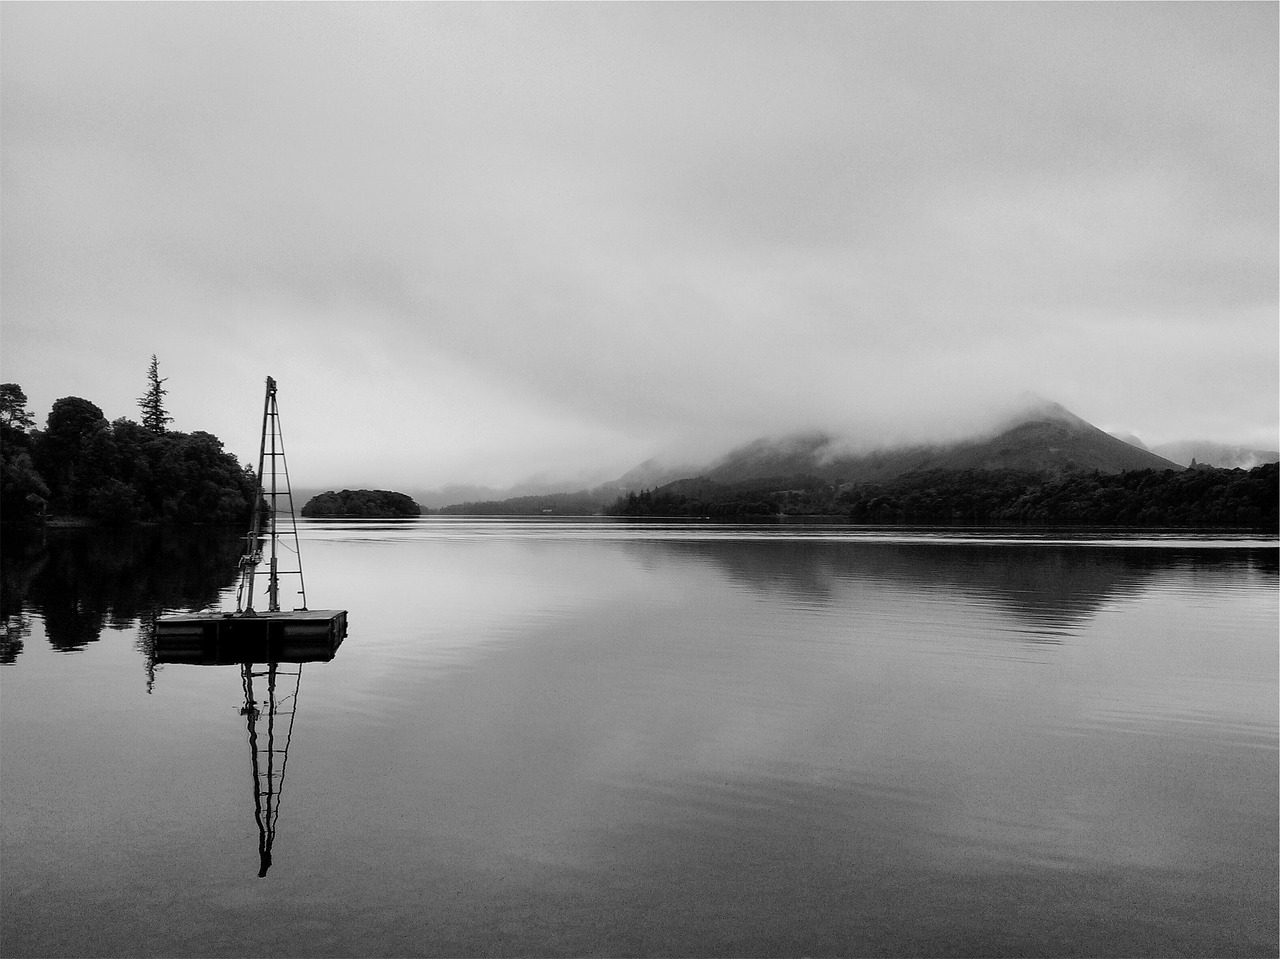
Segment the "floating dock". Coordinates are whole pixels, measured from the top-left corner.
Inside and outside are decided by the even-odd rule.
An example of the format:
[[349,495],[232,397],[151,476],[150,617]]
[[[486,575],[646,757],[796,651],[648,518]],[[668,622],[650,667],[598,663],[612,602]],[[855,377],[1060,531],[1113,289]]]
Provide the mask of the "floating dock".
[[285,662],[330,662],[347,634],[347,610],[295,610],[289,611],[230,613],[214,612],[170,615],[157,620],[155,639],[156,662],[208,665]]

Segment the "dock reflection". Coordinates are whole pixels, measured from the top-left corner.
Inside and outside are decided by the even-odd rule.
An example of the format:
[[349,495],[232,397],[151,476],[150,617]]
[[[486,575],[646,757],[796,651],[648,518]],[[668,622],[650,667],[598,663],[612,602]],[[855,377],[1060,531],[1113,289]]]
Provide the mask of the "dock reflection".
[[258,832],[259,878],[265,877],[272,863],[272,853],[291,740],[297,715],[300,684],[304,664],[331,662],[346,635],[344,630],[341,635],[289,636],[263,633],[235,644],[221,640],[154,634],[153,663],[210,666],[239,666],[243,701],[238,714],[245,718],[254,788],[254,815]]

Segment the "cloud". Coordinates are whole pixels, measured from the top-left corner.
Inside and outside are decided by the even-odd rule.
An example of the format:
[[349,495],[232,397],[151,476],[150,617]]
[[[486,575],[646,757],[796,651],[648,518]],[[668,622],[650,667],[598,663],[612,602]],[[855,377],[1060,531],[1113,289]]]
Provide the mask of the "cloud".
[[2,17],[4,377],[22,382],[37,409],[68,393],[90,396],[112,415],[132,415],[149,354],[159,353],[180,425],[227,435],[249,422],[266,372],[304,399],[296,431],[316,473],[441,483],[627,465],[661,448],[725,446],[769,431],[816,427],[887,436],[956,430],[979,410],[1031,389],[1157,442],[1213,429],[1213,439],[1246,440],[1277,433],[1276,10],[1269,5],[6,5]]

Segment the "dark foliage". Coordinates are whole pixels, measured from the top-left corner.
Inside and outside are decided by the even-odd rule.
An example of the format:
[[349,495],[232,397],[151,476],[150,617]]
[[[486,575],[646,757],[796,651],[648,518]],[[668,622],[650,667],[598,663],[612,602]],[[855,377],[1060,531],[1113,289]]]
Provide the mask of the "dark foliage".
[[971,471],[952,473],[924,473],[901,478],[896,484],[846,491],[839,500],[849,518],[857,522],[959,523],[964,524],[1012,523],[1045,525],[1277,527],[1277,464],[1269,464],[1250,471],[1206,468],[1182,471],[1139,470],[1115,474],[1072,474],[1047,480],[1030,474]]
[[17,415],[0,425],[0,507],[6,522],[30,520],[45,516],[81,518],[100,523],[247,524],[256,486],[252,471],[223,449],[220,439],[208,433],[156,432],[125,418],[109,424],[98,406],[80,397],[65,397],[55,401],[43,431],[22,428]]
[[302,508],[301,515],[308,518],[319,517],[386,518],[418,516],[421,511],[417,503],[406,494],[383,490],[344,490],[340,492],[327,491],[311,498]]
[[1182,471],[1139,470],[1114,474],[1076,473],[1055,477],[1010,470],[929,471],[904,475],[890,482],[836,487],[811,478],[791,479],[784,490],[778,480],[766,487],[685,482],[629,494],[616,500],[607,512],[621,516],[700,516],[723,518],[779,514],[839,516],[860,524],[977,525],[1006,524],[1134,526],[1214,526],[1277,529],[1280,494],[1275,463],[1249,470],[1202,468]]
[[0,515],[6,521],[19,521],[37,517],[43,514],[50,496],[49,488],[36,468],[32,458],[31,437],[20,429],[5,423],[0,425]]
[[33,435],[34,419],[26,409],[27,397],[18,384],[1,384],[0,389],[0,515],[7,522],[22,521],[43,515],[51,494],[47,483],[36,467],[33,458]]

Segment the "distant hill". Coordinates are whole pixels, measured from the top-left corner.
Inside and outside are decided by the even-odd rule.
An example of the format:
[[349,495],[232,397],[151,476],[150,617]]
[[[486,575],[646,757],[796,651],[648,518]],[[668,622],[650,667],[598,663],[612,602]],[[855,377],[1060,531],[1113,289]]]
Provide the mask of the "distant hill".
[[[405,490],[427,511],[469,503],[490,503],[523,498],[561,496],[572,490],[583,491],[594,487],[581,487],[581,483],[575,484],[570,480],[564,480],[558,483],[544,480],[531,480],[504,487],[497,487],[466,484],[454,484],[433,488],[410,488]],[[607,487],[599,496],[602,502],[618,492],[614,483],[602,484]]]
[[437,512],[442,515],[565,516],[583,516],[596,515],[619,495],[617,487],[609,486],[568,492],[509,497],[504,499],[473,501],[466,501],[441,507]]
[[1057,404],[1049,403],[1039,406],[995,434],[946,444],[919,445],[859,453],[843,452],[836,440],[823,433],[798,434],[774,440],[760,440],[734,450],[709,467],[702,475],[715,482],[729,485],[772,478],[809,476],[839,483],[883,482],[911,472],[930,470],[1015,470],[1053,476],[1075,471],[1110,473],[1144,469],[1181,469],[1179,464],[1111,436]]
[[1193,459],[1200,465],[1208,465],[1220,468],[1232,468],[1251,469],[1259,465],[1280,462],[1280,451],[1259,449],[1200,440],[1196,441],[1184,441],[1158,445],[1152,451],[1182,466],[1190,466]]
[[615,481],[604,485],[626,489],[659,486],[683,478],[698,474],[701,470],[694,465],[674,466],[665,465],[658,460],[651,458],[628,471]]

